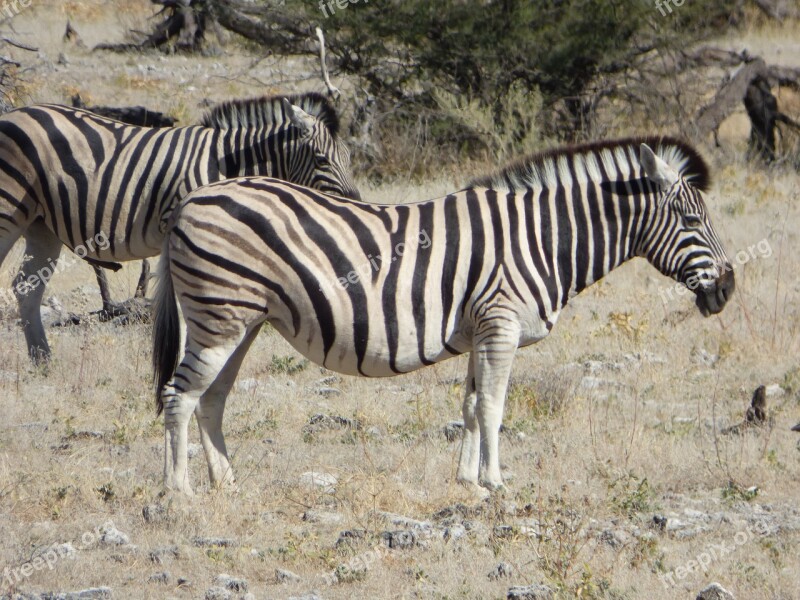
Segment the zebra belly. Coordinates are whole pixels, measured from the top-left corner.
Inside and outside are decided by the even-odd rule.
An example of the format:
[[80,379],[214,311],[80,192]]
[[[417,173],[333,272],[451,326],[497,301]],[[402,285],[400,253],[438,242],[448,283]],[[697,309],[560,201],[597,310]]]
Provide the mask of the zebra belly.
[[428,341],[420,352],[419,340],[413,328],[409,328],[398,337],[398,343],[392,345],[387,341],[384,324],[380,322],[378,332],[369,327],[367,337],[357,341],[354,331],[364,331],[365,327],[358,327],[352,320],[338,327],[333,342],[326,348],[321,331],[331,323],[315,324],[311,326],[305,322],[296,336],[284,319],[273,318],[268,320],[282,336],[301,354],[311,361],[333,371],[346,375],[376,377],[388,377],[417,370],[469,351],[472,347],[468,337],[460,333],[451,334],[447,345]]

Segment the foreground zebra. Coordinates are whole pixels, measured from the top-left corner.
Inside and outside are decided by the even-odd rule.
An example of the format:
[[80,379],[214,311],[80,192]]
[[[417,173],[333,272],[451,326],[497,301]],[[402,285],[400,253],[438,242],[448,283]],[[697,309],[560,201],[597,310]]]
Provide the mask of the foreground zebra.
[[[212,485],[233,481],[221,427],[225,401],[245,355],[264,321],[271,323],[300,353],[329,369],[351,375],[387,376],[410,371],[471,351],[463,407],[465,428],[458,471],[458,480],[495,489],[501,485],[498,439],[508,378],[516,349],[546,337],[569,299],[631,257],[644,256],[662,273],[687,284],[696,294],[698,307],[705,314],[721,312],[734,290],[734,279],[728,259],[709,220],[700,192],[707,186],[707,167],[694,149],[676,140],[650,138],[590,145],[533,156],[443,198],[405,205],[374,205],[325,196],[311,190],[266,178],[243,178],[207,186],[190,194],[175,213],[162,254],[154,324],[154,361],[159,410],[164,409],[166,432],[165,487],[191,493],[187,471],[187,430],[192,412],[197,415]],[[179,364],[179,303],[186,331],[185,356]]]
[[50,350],[41,320],[40,304],[63,244],[90,262],[138,260],[160,253],[166,220],[178,199],[196,187],[225,178],[247,175],[269,175],[353,199],[360,197],[351,177],[348,151],[338,137],[339,122],[335,111],[324,97],[314,93],[229,102],[212,109],[198,126],[164,129],[130,126],[82,110],[54,105],[39,105],[19,109],[0,117],[0,265],[20,235],[26,238],[25,255],[32,257],[23,263],[14,285],[29,352],[34,360],[50,357]]

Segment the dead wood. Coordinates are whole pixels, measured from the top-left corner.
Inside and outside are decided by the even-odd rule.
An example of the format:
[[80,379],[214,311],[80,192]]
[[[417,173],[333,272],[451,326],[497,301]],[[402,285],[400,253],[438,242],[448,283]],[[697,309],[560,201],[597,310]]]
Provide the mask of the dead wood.
[[153,31],[142,40],[135,43],[105,43],[95,46],[94,50],[105,50],[121,52],[146,49],[161,48],[171,44],[171,49],[191,52],[197,50],[201,47],[205,34],[207,24],[210,20],[208,4],[205,0],[151,0],[152,3],[164,7],[156,14],[156,18],[164,14],[164,19],[156,25]]
[[177,122],[176,118],[170,117],[160,112],[151,110],[141,106],[123,107],[87,106],[78,93],[72,99],[72,107],[84,109],[99,115],[133,125],[159,128],[164,127],[171,127]]
[[[790,127],[800,129],[797,122],[779,110],[777,100],[770,89],[777,85],[800,89],[800,69],[765,64],[764,59],[749,56],[746,52],[738,53],[712,48],[705,48],[688,55],[686,64],[709,66],[736,66],[734,72],[723,81],[713,100],[698,111],[694,119],[695,130],[702,136],[713,134],[716,140],[718,128],[725,119],[738,109],[740,101],[744,103],[751,125],[748,149],[750,156],[756,156],[769,163],[776,159],[776,140],[777,124],[782,123]],[[737,57],[740,63],[736,64]]]
[[736,110],[743,99],[752,80],[766,71],[766,65],[762,59],[758,58],[743,65],[720,87],[711,103],[700,109],[695,119],[695,126],[700,134],[716,133],[721,123]]
[[755,5],[766,15],[781,22],[788,18],[796,18],[800,17],[800,12],[787,0],[753,0]]

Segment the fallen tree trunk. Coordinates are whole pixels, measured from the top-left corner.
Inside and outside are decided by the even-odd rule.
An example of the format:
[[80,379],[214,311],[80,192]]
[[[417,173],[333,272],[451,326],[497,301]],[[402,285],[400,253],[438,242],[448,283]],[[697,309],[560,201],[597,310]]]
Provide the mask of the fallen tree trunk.
[[706,135],[711,132],[715,134],[722,122],[736,110],[743,99],[751,81],[759,75],[765,72],[766,66],[762,59],[758,58],[740,67],[740,68],[728,81],[721,86],[712,102],[699,110],[695,120],[696,127],[701,135]]
[[[721,123],[744,103],[751,125],[751,130],[748,146],[748,152],[751,157],[758,157],[769,164],[777,159],[776,142],[777,124],[782,123],[800,130],[800,125],[790,117],[780,111],[775,97],[771,91],[772,86],[779,85],[800,89],[800,69],[767,65],[761,58],[749,56],[745,53],[740,55],[743,61],[734,74],[723,83],[712,101],[698,111],[694,120],[697,132],[703,137],[713,133],[715,140]],[[718,59],[729,61],[737,54],[725,51],[703,53],[701,60]]]
[[151,110],[141,106],[123,107],[87,106],[83,101],[80,95],[76,94],[72,99],[72,106],[76,108],[84,109],[99,115],[120,121],[131,125],[161,128],[174,126],[178,120],[163,113]]

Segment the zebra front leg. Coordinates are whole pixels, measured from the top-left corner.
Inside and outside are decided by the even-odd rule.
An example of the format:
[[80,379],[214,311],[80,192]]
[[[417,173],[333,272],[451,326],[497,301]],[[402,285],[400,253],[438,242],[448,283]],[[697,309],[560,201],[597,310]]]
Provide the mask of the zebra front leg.
[[212,487],[233,486],[235,482],[230,464],[222,429],[223,414],[227,397],[237,376],[241,363],[260,329],[260,325],[255,327],[247,334],[228,360],[213,383],[201,398],[195,412],[198,422],[201,440],[207,460],[210,480]]
[[150,264],[145,258],[142,262],[142,268],[135,292],[134,297],[126,301],[118,303],[112,301],[109,284],[106,272],[106,267],[102,267],[96,264],[92,264],[99,287],[102,303],[102,308],[96,312],[101,322],[109,321],[118,317],[128,318],[125,322],[131,322],[149,319],[149,302],[146,297],[150,276]]
[[478,480],[480,485],[491,490],[502,488],[503,484],[500,468],[499,453],[499,432],[502,420],[505,397],[513,359],[519,343],[519,328],[513,326],[513,321],[504,317],[492,319],[491,328],[481,333],[474,352],[476,378],[477,400],[476,414],[480,432],[480,454]]
[[29,355],[35,363],[47,361],[51,353],[41,317],[41,304],[47,283],[54,273],[63,244],[45,224],[43,220],[37,218],[25,232],[26,243],[25,254],[28,260],[24,261],[14,282],[14,291],[17,297],[20,316],[28,348]]
[[457,478],[460,483],[478,485],[478,479],[480,448],[480,431],[476,413],[477,396],[475,383],[474,352],[469,356],[468,371],[465,383],[465,395],[462,408],[462,413],[464,421],[464,427]]

